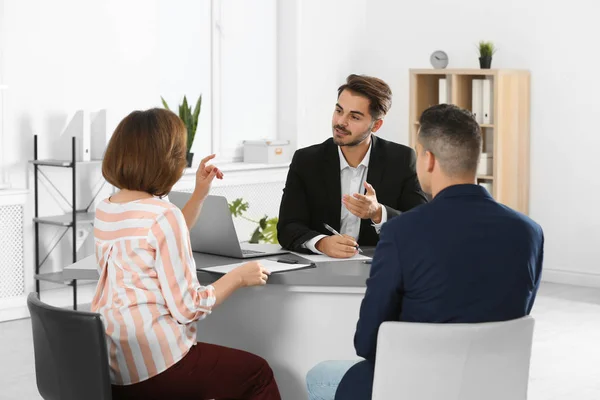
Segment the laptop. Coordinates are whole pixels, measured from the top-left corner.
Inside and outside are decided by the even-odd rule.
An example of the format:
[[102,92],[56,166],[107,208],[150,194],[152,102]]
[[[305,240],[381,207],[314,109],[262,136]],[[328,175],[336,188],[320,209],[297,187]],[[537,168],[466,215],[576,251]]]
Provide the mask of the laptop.
[[[190,232],[190,238],[192,251],[242,259],[262,257],[290,253],[277,244],[259,244],[239,243],[235,228],[226,197],[209,195],[204,201],[198,220]],[[170,192],[167,199],[181,210],[191,197],[191,193],[185,192]]]

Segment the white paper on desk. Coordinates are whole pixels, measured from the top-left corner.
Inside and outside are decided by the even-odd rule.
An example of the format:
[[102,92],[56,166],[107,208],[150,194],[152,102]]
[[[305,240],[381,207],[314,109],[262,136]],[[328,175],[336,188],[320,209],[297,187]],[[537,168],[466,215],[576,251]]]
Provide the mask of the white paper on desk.
[[[279,263],[279,262],[267,259],[258,260],[262,266],[272,273],[291,271],[298,269],[309,267],[312,265],[310,264],[295,264]],[[234,269],[248,262],[249,261],[245,261],[245,262],[212,267],[198,268],[199,270],[209,272],[214,272],[224,274],[231,272]]]
[[326,255],[313,254],[295,253],[291,253],[315,263],[322,262],[333,262],[353,260],[371,260],[371,257],[365,256],[360,254],[356,254],[355,256],[348,258],[336,258],[330,257]]

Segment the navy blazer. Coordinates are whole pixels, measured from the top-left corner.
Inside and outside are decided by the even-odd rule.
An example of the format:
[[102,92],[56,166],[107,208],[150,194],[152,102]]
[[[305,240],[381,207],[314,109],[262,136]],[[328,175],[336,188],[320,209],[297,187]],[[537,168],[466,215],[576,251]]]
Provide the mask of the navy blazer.
[[472,323],[509,320],[522,317],[530,313],[541,278],[544,240],[542,228],[526,216],[496,202],[483,187],[476,185],[456,185],[444,189],[431,202],[404,213],[383,225],[366,286],[366,293],[362,303],[354,341],[357,354],[371,361],[375,360],[377,333],[383,321],[399,321],[437,323]]

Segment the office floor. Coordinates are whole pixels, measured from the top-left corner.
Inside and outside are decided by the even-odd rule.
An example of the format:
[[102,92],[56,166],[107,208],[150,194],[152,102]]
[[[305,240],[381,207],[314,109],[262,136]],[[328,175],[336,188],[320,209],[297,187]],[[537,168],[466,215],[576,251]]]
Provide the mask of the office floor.
[[[533,311],[536,322],[530,377],[529,400],[561,400],[565,399],[596,400],[600,398],[600,302],[600,289],[585,288],[547,283],[543,283]],[[37,391],[35,380],[31,327],[29,318],[28,319],[0,323],[0,399],[17,399],[22,400],[41,399]]]

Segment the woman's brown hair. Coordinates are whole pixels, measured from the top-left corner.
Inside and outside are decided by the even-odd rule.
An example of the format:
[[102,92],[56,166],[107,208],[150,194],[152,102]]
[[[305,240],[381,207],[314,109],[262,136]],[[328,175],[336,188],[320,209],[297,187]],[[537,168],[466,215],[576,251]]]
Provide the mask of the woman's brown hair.
[[145,192],[155,196],[163,197],[168,194],[173,186],[182,176],[186,163],[186,148],[187,134],[186,127],[179,117],[170,110],[155,108],[144,111],[135,111],[131,113],[120,122],[110,140],[105,153],[102,165],[102,174],[109,183],[118,188]]

